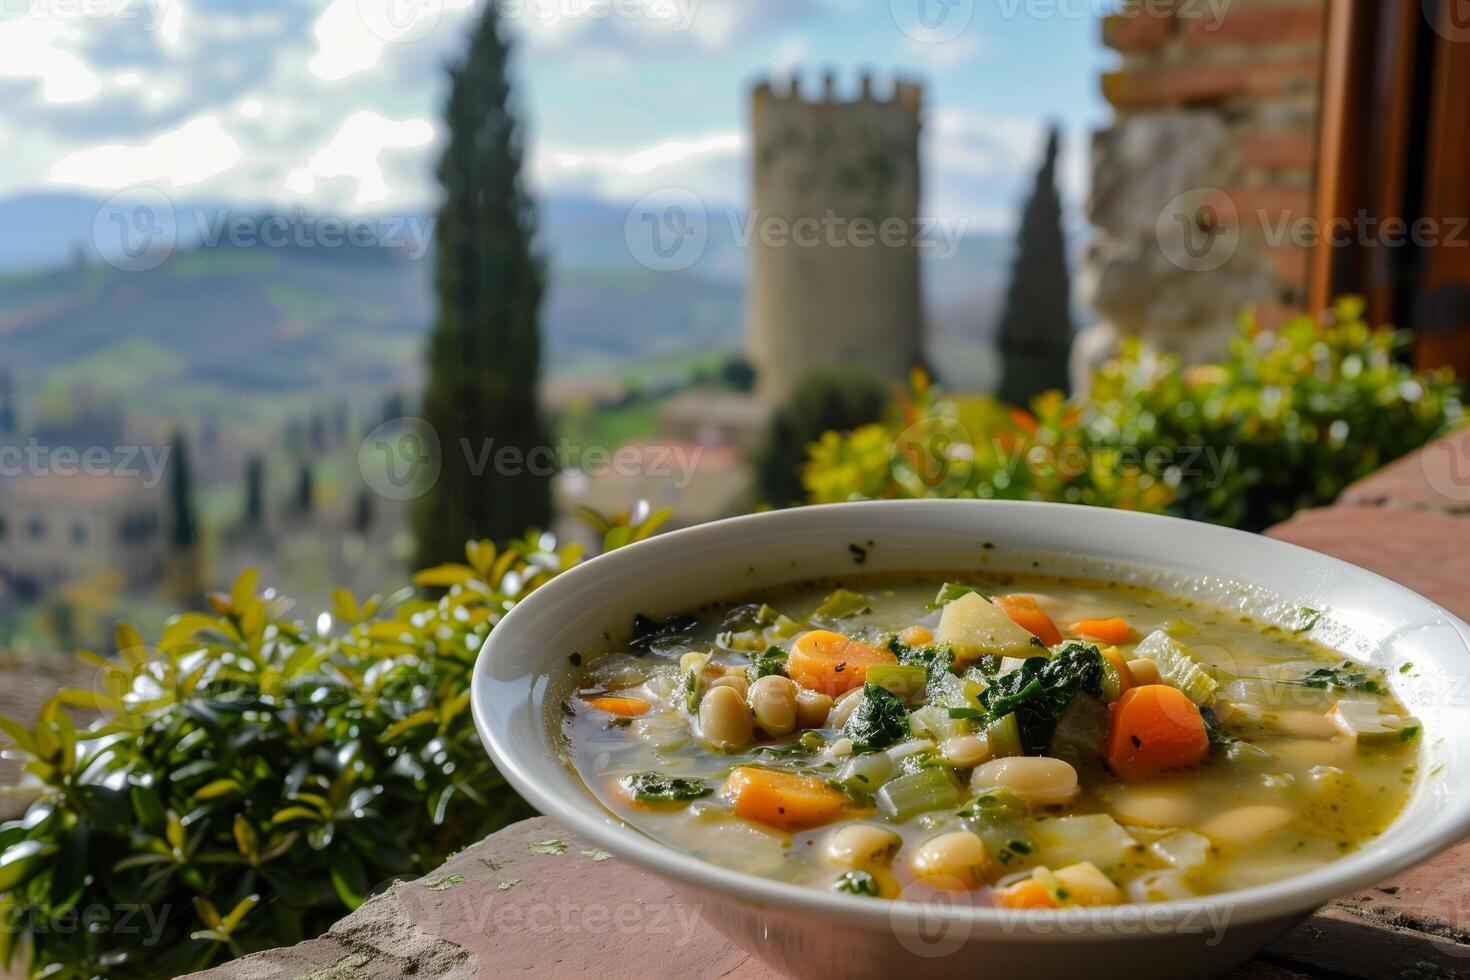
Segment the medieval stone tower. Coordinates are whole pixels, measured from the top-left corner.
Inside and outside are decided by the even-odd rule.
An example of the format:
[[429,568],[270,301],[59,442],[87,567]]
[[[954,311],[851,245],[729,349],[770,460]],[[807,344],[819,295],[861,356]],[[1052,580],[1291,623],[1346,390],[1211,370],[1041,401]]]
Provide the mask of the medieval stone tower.
[[923,90],[916,84],[896,81],[891,97],[875,96],[871,79],[864,75],[856,100],[838,100],[833,75],[827,74],[820,99],[806,99],[796,78],[787,86],[759,85],[752,94],[753,176],[749,337],[761,395],[771,402],[784,402],[809,370],[827,366],[865,372],[880,381],[902,378],[921,359],[923,315],[919,273],[920,191],[918,144]]

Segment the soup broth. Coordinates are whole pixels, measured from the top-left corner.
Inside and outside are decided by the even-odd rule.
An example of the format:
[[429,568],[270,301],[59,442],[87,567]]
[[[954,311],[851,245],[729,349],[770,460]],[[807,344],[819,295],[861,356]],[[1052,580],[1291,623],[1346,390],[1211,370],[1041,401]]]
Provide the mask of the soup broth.
[[592,793],[616,815],[663,843],[712,863],[774,879],[876,899],[935,889],[1013,908],[1162,901],[1247,887],[1292,876],[1333,861],[1384,830],[1403,806],[1412,782],[1422,732],[1391,692],[1390,678],[1278,627],[1139,588],[1052,577],[915,575],[805,584],[655,622],[639,617],[630,641],[572,657],[583,673],[563,722],[571,761]]

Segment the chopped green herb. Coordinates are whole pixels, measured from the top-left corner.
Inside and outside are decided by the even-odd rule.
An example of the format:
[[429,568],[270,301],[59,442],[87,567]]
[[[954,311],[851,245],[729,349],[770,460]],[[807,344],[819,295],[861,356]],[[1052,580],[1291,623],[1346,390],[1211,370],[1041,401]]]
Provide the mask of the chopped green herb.
[[1303,606],[1299,611],[1299,616],[1297,624],[1292,631],[1296,634],[1300,634],[1308,632],[1316,627],[1323,614],[1320,610]]
[[500,881],[497,888],[502,891],[507,891],[514,887],[522,882],[522,879],[515,878]]
[[1299,680],[1285,682],[1316,689],[1334,689],[1348,691],[1360,691],[1376,695],[1383,695],[1387,693],[1382,683],[1382,672],[1367,669],[1346,660],[1339,668],[1319,668],[1310,672]]
[[940,588],[933,602],[934,607],[941,607],[965,595],[973,593],[979,594],[988,600],[990,596],[977,587],[962,583],[945,582]]
[[754,657],[751,664],[747,669],[747,678],[751,683],[763,677],[775,675],[785,675],[789,654],[778,647],[772,646]]
[[878,897],[881,892],[877,881],[869,872],[858,870],[850,870],[840,876],[833,886],[833,890],[842,893],[868,897]]
[[1047,753],[1059,719],[1074,697],[1081,692],[1099,698],[1102,690],[1103,659],[1097,647],[1073,642],[1054,658],[1030,657],[1017,669],[998,677],[992,685],[980,694],[980,698],[992,719],[1015,713],[1024,751],[1032,756]]
[[465,881],[464,875],[456,874],[449,874],[426,884],[425,887],[433,891],[443,891],[461,884]]
[[570,663],[574,666],[580,667],[583,663],[582,655],[578,652],[573,652],[568,658]]
[[549,839],[530,843],[528,847],[529,853],[536,856],[552,856],[564,854],[567,849],[567,844],[563,841],[555,839]]
[[713,790],[705,780],[693,777],[672,777],[653,771],[645,771],[625,775],[618,781],[623,789],[634,799],[641,802],[655,802],[666,803],[691,801],[711,794]]
[[854,563],[860,565],[864,564],[868,556],[868,550],[862,546],[855,543],[849,544],[849,550],[853,557]]
[[885,748],[909,736],[911,731],[906,710],[900,699],[880,686],[869,683],[862,690],[861,699],[849,716],[842,729],[842,734],[852,740],[854,749],[860,751]]
[[614,855],[607,851],[597,848],[581,851],[582,856],[586,857],[595,862],[601,862],[612,859]]

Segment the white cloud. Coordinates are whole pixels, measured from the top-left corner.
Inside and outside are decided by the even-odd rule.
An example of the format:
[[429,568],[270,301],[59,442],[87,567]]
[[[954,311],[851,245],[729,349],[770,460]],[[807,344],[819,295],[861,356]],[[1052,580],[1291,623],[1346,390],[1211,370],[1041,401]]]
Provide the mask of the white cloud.
[[372,111],[364,110],[352,114],[327,144],[312,155],[305,166],[292,171],[286,178],[285,189],[293,194],[308,196],[316,192],[319,180],[340,178],[358,182],[354,204],[360,205],[380,203],[390,198],[394,192],[387,181],[379,159],[386,150],[409,149],[427,145],[434,137],[434,125],[423,119],[392,120]]
[[206,114],[191,120],[178,129],[161,134],[146,144],[132,146],[120,144],[98,146],[70,153],[53,166],[48,177],[51,182],[110,189],[115,189],[145,184],[164,183],[177,187],[198,183],[223,173],[236,165],[242,154],[239,145],[223,128],[218,117]]
[[326,81],[337,81],[375,67],[388,44],[406,44],[421,40],[436,30],[445,11],[466,9],[479,0],[333,0],[313,26],[318,48],[308,66],[313,74]]
[[41,81],[44,100],[49,103],[74,103],[88,100],[101,89],[101,80],[81,58],[55,42],[75,40],[76,32],[60,19],[20,18],[0,22],[0,77],[36,78]]
[[614,199],[635,199],[652,191],[676,186],[693,190],[707,199],[726,201],[738,192],[727,179],[730,168],[738,166],[747,145],[746,135],[736,130],[681,140],[671,140],[636,148],[581,148],[539,144],[532,148],[530,169],[536,186],[553,191],[574,187],[591,187],[600,195]]

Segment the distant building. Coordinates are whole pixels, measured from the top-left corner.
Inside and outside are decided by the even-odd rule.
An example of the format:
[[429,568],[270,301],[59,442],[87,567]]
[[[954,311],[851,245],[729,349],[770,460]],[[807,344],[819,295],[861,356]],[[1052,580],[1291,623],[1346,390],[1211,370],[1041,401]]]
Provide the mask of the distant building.
[[897,81],[891,98],[875,97],[870,77],[863,76],[859,97],[845,102],[836,98],[834,77],[828,74],[820,99],[806,100],[796,80],[779,90],[768,83],[757,86],[752,96],[753,172],[749,313],[750,346],[760,394],[771,402],[785,402],[807,371],[826,365],[866,372],[881,381],[900,379],[922,358],[922,311],[918,246],[921,239],[919,152],[922,92],[920,85]]
[[163,492],[146,488],[139,477],[80,475],[67,476],[48,475],[7,481],[0,488],[0,601],[26,603],[45,596],[64,584],[102,571],[120,571],[128,589],[142,589],[157,583],[164,572],[168,541],[163,529]]
[[733,447],[745,453],[755,449],[764,437],[770,421],[771,409],[768,403],[746,393],[714,391],[706,388],[696,388],[669,398],[662,406],[660,429],[662,436],[670,440],[708,447]]

